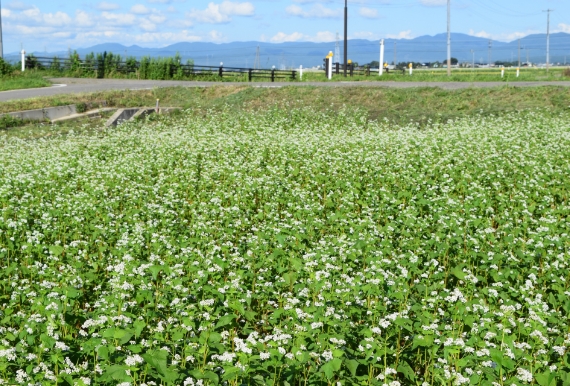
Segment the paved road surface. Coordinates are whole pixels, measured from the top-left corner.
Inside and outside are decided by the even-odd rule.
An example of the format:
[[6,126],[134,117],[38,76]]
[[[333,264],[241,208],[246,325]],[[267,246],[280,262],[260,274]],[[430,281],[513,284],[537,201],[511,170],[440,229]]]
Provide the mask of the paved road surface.
[[430,87],[438,87],[443,89],[452,90],[468,88],[488,88],[508,85],[516,87],[561,86],[570,87],[570,81],[536,82],[478,82],[474,83],[464,82],[383,82],[378,81],[364,82],[291,82],[284,83],[258,82],[252,83],[177,81],[132,80],[100,79],[55,78],[50,80],[56,85],[54,87],[46,88],[4,91],[0,93],[0,102],[6,101],[64,94],[85,93],[112,90],[123,90],[128,89],[133,90],[175,86],[192,87],[209,87],[218,85],[229,86],[233,85],[242,86],[250,85],[256,87],[312,86],[331,87],[376,87],[399,88]]

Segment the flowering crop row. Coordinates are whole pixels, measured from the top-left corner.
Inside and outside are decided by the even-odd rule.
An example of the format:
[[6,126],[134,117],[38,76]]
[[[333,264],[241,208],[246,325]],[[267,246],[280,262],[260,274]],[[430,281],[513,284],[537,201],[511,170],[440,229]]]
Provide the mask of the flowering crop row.
[[569,254],[570,128],[568,116],[551,116],[530,112],[499,117],[475,117],[419,129],[413,125],[399,128],[384,122],[369,122],[362,112],[319,113],[304,109],[242,114],[222,112],[202,116],[189,111],[179,118],[123,125],[97,136],[74,135],[37,141],[0,140],[0,384],[45,385],[379,385],[554,385],[570,383],[570,303]]

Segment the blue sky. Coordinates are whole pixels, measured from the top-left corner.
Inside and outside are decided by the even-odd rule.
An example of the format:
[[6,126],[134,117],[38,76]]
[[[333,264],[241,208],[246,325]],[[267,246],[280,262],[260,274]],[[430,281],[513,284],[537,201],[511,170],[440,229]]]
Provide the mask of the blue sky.
[[[240,41],[262,41],[278,43],[288,41],[334,41],[337,31],[342,37],[344,0],[205,0],[111,0],[101,1],[79,0],[1,0],[5,53],[19,51],[21,44],[29,51],[55,51],[70,48],[88,47],[99,43],[114,42],[129,45],[135,44],[145,47],[160,47],[183,41],[223,42]],[[528,34],[545,32],[547,18],[543,10],[551,7],[551,32],[570,32],[570,0],[452,0],[452,31],[505,41],[511,41]],[[373,40],[384,38],[409,38],[446,32],[446,0],[349,0],[349,38],[361,38]]]

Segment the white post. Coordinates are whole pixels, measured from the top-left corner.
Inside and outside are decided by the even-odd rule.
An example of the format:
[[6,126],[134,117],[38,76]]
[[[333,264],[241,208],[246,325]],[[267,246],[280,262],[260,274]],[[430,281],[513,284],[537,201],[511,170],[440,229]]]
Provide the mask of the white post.
[[328,79],[331,80],[332,78],[332,70],[333,60],[333,56],[330,56],[328,59]]
[[504,67],[501,67],[501,78],[505,77],[504,76]]
[[379,74],[380,76],[383,75],[384,54],[384,39],[382,39],[380,43],[380,55],[379,70]]
[[518,78],[520,73],[520,69],[521,68],[517,67],[516,77]]
[[26,53],[24,49],[22,49],[21,54],[21,71],[24,72],[25,70],[25,55]]
[[409,75],[411,76],[413,73],[413,67],[412,63],[409,63]]
[[300,66],[300,79],[302,82],[303,74],[303,68],[301,64]]

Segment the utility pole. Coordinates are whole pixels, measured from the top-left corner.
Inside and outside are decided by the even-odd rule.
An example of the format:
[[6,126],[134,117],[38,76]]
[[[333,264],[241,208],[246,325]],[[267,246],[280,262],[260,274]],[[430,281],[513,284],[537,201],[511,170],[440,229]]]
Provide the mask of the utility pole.
[[3,57],[3,47],[2,30],[2,24],[1,7],[1,0],[0,1],[0,59],[4,58]]
[[347,54],[347,30],[348,14],[347,1],[349,0],[345,0],[344,17],[344,77],[347,77],[348,57]]
[[491,54],[492,44],[492,40],[489,40],[488,47],[488,67],[491,67]]
[[340,61],[340,37],[338,32],[337,31],[336,37],[335,52],[334,57],[336,61],[336,63],[339,63]]
[[260,48],[258,45],[256,51],[256,56],[254,64],[254,69],[260,69]]
[[518,42],[518,66],[520,69],[521,63],[521,42],[519,37]]
[[396,68],[397,64],[397,43],[398,42],[394,41],[394,65]]
[[447,0],[447,75],[451,77],[451,44],[450,25],[450,1],[452,0]]
[[546,54],[546,68],[548,74],[549,68],[549,64],[550,56],[549,58],[550,38],[550,13],[554,10],[550,9],[548,9],[543,11],[543,12],[547,12],[547,35]]

